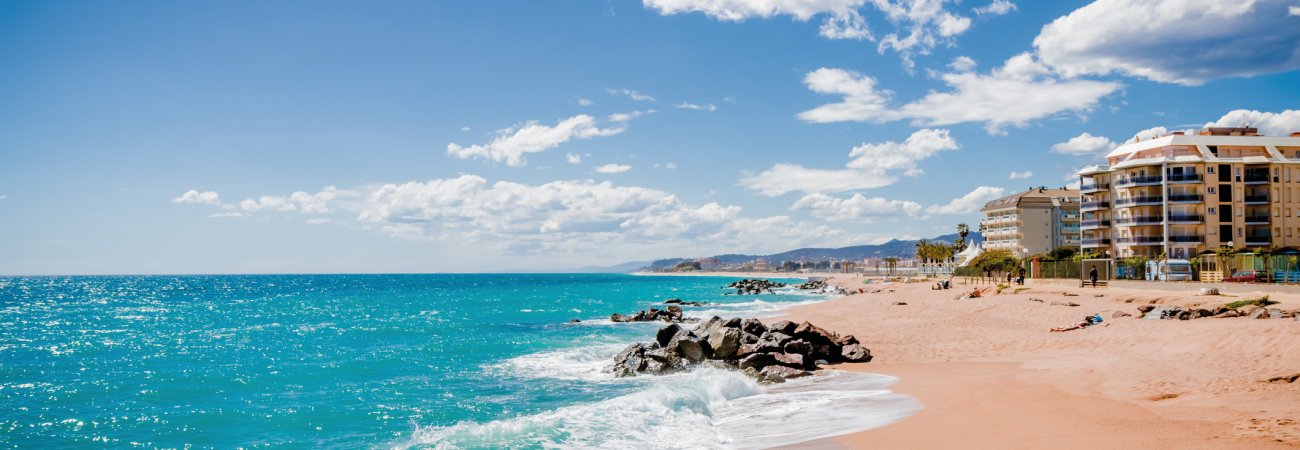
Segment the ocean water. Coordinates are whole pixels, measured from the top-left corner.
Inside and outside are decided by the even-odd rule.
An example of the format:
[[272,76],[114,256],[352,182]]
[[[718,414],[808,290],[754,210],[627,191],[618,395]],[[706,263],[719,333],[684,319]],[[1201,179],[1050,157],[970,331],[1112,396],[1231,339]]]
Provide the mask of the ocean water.
[[667,376],[616,379],[603,371],[627,343],[651,340],[659,325],[610,323],[607,316],[652,307],[669,298],[712,302],[711,306],[685,309],[688,316],[765,316],[790,306],[826,299],[791,289],[759,296],[725,296],[723,287],[735,278],[584,275],[332,275],[39,277],[0,278],[0,448],[760,448],[871,428],[902,419],[921,408],[912,398],[888,392],[890,377],[837,372],[775,386],[762,386],[732,371],[705,369]]

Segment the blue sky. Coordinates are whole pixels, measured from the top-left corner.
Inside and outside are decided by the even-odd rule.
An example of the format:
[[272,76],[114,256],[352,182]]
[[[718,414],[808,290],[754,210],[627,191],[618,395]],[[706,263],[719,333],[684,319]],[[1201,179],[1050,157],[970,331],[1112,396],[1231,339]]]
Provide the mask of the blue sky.
[[1137,2],[806,0],[648,0],[547,2],[3,2],[0,14],[0,274],[129,273],[418,272],[529,270],[731,252],[774,252],[802,246],[840,246],[949,233],[960,222],[975,224],[982,202],[1031,186],[1065,186],[1074,170],[1137,134],[1250,121],[1272,135],[1300,130],[1300,1],[1153,0]]

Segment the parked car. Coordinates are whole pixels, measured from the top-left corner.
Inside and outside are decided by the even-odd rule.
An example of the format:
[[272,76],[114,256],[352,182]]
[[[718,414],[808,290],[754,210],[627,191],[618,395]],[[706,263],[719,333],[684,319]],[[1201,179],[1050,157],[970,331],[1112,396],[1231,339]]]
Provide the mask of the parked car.
[[1223,282],[1261,282],[1266,281],[1266,275],[1256,271],[1249,270],[1245,271],[1239,271],[1235,272],[1228,277],[1224,278]]
[[1147,264],[1145,277],[1147,281],[1191,281],[1193,277],[1192,274],[1192,265],[1189,260],[1181,259],[1168,259],[1170,260],[1148,261]]

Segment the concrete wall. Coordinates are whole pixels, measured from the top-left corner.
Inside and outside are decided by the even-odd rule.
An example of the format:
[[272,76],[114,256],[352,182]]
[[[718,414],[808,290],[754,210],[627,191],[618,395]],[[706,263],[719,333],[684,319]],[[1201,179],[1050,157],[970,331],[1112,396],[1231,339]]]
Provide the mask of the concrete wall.
[[[1161,291],[1198,293],[1201,288],[1208,287],[1218,288],[1221,293],[1230,294],[1249,294],[1253,293],[1280,294],[1300,294],[1300,285],[1285,285],[1261,283],[1211,283],[1189,282],[1165,282],[1122,280],[1113,280],[1108,283],[1113,287],[1127,289]],[[1081,281],[1069,279],[1027,279],[1027,285],[1061,287],[1079,287]]]

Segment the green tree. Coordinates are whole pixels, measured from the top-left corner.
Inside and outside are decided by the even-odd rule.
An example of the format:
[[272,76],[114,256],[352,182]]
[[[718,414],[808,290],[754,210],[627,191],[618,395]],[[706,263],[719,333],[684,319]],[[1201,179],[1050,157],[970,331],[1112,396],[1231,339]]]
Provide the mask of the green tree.
[[1060,261],[1061,260],[1069,260],[1079,251],[1073,247],[1067,246],[1053,248],[1047,255],[1048,259]]
[[956,252],[961,252],[967,249],[967,238],[970,232],[968,225],[964,223],[957,224],[958,237],[955,242],[954,245]]

